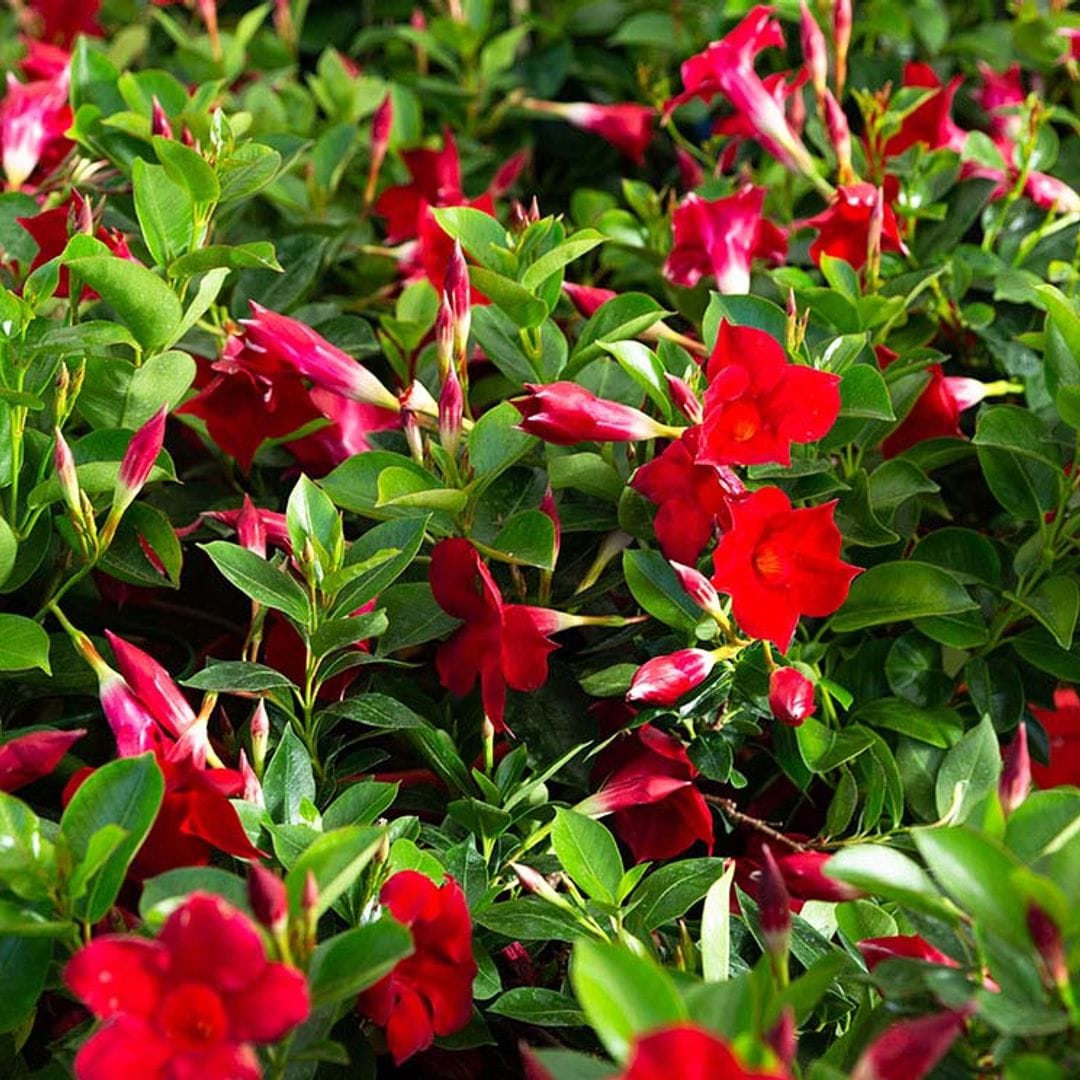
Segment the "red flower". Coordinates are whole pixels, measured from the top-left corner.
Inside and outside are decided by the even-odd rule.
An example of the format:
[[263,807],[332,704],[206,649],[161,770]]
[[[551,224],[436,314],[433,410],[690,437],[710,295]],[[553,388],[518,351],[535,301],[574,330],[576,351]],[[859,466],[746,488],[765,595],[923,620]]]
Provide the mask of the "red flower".
[[799,726],[804,720],[815,713],[814,683],[794,667],[778,667],[770,674],[768,699],[770,709],[775,719],[789,726]]
[[996,139],[1003,138],[1010,142],[1016,142],[1021,136],[1023,122],[1018,110],[1025,100],[1026,95],[1023,87],[1020,65],[1015,63],[1001,73],[995,72],[986,62],[980,61],[978,67],[981,84],[973,93],[974,100],[989,115],[991,135]]
[[529,98],[522,103],[525,108],[558,116],[575,126],[600,136],[639,165],[643,163],[646,149],[651,142],[656,111],[652,107],[630,103],[610,104],[552,102]]
[[68,103],[70,83],[70,68],[66,67],[52,79],[20,83],[9,72],[6,94],[0,104],[0,142],[2,146],[2,165],[10,190],[18,190],[38,169],[45,174],[58,164],[72,146],[64,134],[72,124],[72,113]]
[[670,443],[660,455],[636,470],[631,480],[631,487],[660,506],[653,523],[659,547],[667,558],[692,565],[717,532],[731,526],[731,502],[744,496],[745,488],[731,468],[701,462],[698,457],[702,428],[692,427],[683,432],[680,438]]
[[348,458],[372,448],[368,436],[375,432],[396,429],[400,424],[399,412],[347,398],[315,386],[308,394],[311,403],[330,423],[307,435],[289,441],[285,444],[309,477],[315,478],[323,476]]
[[780,855],[776,861],[790,896],[800,901],[817,900],[836,902],[858,898],[867,895],[861,890],[829,877],[824,872],[832,855],[826,852],[804,851]]
[[851,1080],[922,1080],[946,1054],[960,1033],[967,1014],[964,1010],[945,1012],[896,1022],[886,1029],[859,1058],[851,1075]]
[[930,149],[948,148],[958,153],[963,151],[967,134],[951,120],[951,109],[956,93],[963,80],[961,75],[956,77],[944,88],[937,74],[928,64],[911,61],[904,66],[903,87],[927,87],[935,92],[904,119],[899,132],[887,141],[884,150],[886,158],[899,155],[918,142],[924,143]]
[[76,4],[69,0],[33,0],[28,5],[28,28],[34,37],[53,45],[70,48],[79,34],[101,37],[102,30],[97,21],[101,0],[86,0]]
[[472,983],[478,969],[472,954],[472,930],[467,903],[459,885],[450,877],[439,887],[421,873],[407,869],[394,874],[381,889],[380,900],[391,916],[411,930],[414,952],[396,965],[392,972],[360,995],[357,1006],[360,1013],[385,1028],[387,1042],[396,1065],[432,1045],[435,1036],[451,1035],[467,1025],[472,1013]]
[[704,397],[704,417],[697,461],[714,465],[778,463],[789,465],[791,442],[806,443],[822,438],[834,424],[840,408],[839,376],[803,365],[789,364],[782,348],[767,332],[750,327],[735,327],[722,319],[707,369],[709,384]]
[[[883,457],[890,458],[927,439],[942,437],[965,438],[959,423],[960,413],[981,401],[986,393],[986,386],[980,381],[964,377],[946,376],[941,365],[935,364],[926,368],[931,379],[899,426],[882,443]],[[884,346],[877,346],[875,350],[879,365],[883,369],[898,358],[896,353]]]
[[[833,201],[827,209],[802,223],[818,229],[818,235],[810,246],[809,252],[815,263],[819,263],[822,253],[845,260],[857,271],[864,266],[867,260],[871,221],[878,190],[870,183],[857,183],[839,187]],[[891,206],[886,202],[881,237],[881,250],[902,252],[906,250],[899,236],[897,221]]]
[[902,958],[916,960],[936,965],[958,968],[960,964],[933,946],[918,934],[913,935],[897,935],[875,938],[864,939],[858,942],[858,947],[869,970],[873,971],[879,964],[889,959]]
[[623,735],[597,756],[593,778],[605,778],[599,791],[576,807],[580,812],[595,816],[612,813],[615,831],[631,850],[636,862],[668,859],[679,855],[696,842],[702,841],[711,849],[713,838],[712,816],[702,794],[692,783],[697,774],[681,741],[657,728],[647,724]]
[[847,597],[851,580],[862,570],[839,559],[843,538],[833,519],[835,501],[807,509],[792,509],[787,495],[775,487],[762,488],[732,507],[733,528],[721,538],[714,553],[714,586],[732,597],[734,615],[744,631],[753,637],[773,641],[783,652],[789,647],[800,615],[825,616],[837,610]]
[[579,285],[571,282],[564,282],[562,288],[581,315],[586,318],[590,317],[606,303],[618,295],[616,291],[600,287]]
[[525,384],[530,396],[511,401],[522,416],[520,429],[557,445],[572,445],[584,441],[636,441],[672,435],[672,429],[635,408],[600,398],[585,388],[570,382],[556,382],[547,385]]
[[81,1047],[74,1062],[77,1080],[111,1080],[128,1074],[146,1080],[179,1080],[185,1078],[256,1080],[262,1074],[252,1043],[274,1043],[307,1018],[310,1007],[305,977],[285,964],[267,961],[262,938],[248,917],[216,896],[196,892],[170,915],[157,941],[122,934],[99,937],[73,955],[63,974],[68,987],[105,1024]]
[[564,627],[559,613],[532,606],[504,604],[498,587],[473,545],[461,537],[440,541],[433,550],[429,578],[435,599],[446,612],[465,623],[437,650],[436,665],[442,686],[461,697],[469,692],[479,676],[485,714],[498,731],[508,730],[504,720],[507,687],[523,691],[536,691],[547,679],[547,655],[558,647],[548,636]]
[[0,743],[0,792],[13,792],[52,773],[71,746],[86,734],[86,729],[63,731],[42,729],[27,732]]
[[664,276],[678,286],[693,287],[705,277],[714,276],[719,292],[741,294],[749,291],[751,262],[756,256],[774,263],[782,262],[787,250],[786,232],[762,218],[762,208],[766,192],[764,188],[747,185],[733,195],[715,200],[706,200],[695,194],[689,194],[675,210],[673,216],[674,246],[664,265]]
[[636,672],[626,696],[628,702],[653,704],[670,706],[703,681],[709,674],[717,661],[712,653],[703,649],[688,648],[663,656],[656,657],[643,664]]
[[710,1032],[690,1024],[682,1024],[635,1037],[627,1067],[616,1080],[689,1080],[787,1080],[789,1074],[783,1067],[766,1071],[751,1070],[743,1065],[724,1041]]
[[1054,709],[1045,709],[1032,705],[1028,708],[1046,731],[1049,739],[1049,763],[1045,765],[1032,761],[1031,769],[1033,777],[1040,787],[1047,788],[1062,785],[1080,785],[1080,698],[1074,688],[1057,689],[1054,694]]

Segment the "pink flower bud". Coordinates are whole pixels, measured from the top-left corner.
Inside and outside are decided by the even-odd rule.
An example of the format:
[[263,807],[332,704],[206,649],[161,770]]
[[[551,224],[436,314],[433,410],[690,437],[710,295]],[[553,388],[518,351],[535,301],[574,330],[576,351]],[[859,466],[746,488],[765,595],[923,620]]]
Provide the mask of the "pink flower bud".
[[54,431],[55,446],[54,453],[54,468],[59,481],[64,500],[75,519],[81,521],[82,511],[80,488],[73,455],[59,428]]
[[853,20],[851,0],[835,0],[833,20],[833,38],[835,57],[835,80],[837,97],[842,97],[846,79],[848,51],[851,39]]
[[775,719],[789,726],[800,726],[807,717],[814,714],[816,708],[814,698],[814,683],[794,667],[778,667],[770,675],[768,700],[770,708]]
[[247,888],[248,898],[252,913],[259,923],[275,934],[283,930],[288,921],[288,900],[286,888],[283,881],[274,873],[257,862],[251,862],[248,867]]
[[675,704],[681,697],[705,680],[715,665],[716,659],[710,651],[689,648],[649,660],[639,668],[626,695],[627,702],[654,704],[668,706]]
[[240,794],[242,799],[260,808],[265,808],[265,796],[259,778],[249,763],[245,751],[241,748],[238,757],[238,769],[243,779],[243,788]]
[[790,1005],[783,1008],[779,1018],[766,1036],[766,1042],[785,1066],[790,1067],[794,1062],[797,1049],[797,1034],[794,1009]]
[[630,103],[605,105],[583,102],[569,103],[527,99],[522,103],[526,108],[560,117],[573,125],[603,138],[640,165],[644,160],[645,152],[653,137],[653,123],[657,112],[651,107]]
[[86,735],[87,729],[81,728],[69,731],[47,730],[31,731],[8,739],[0,744],[0,792],[12,792],[52,773],[74,743]]
[[511,401],[523,417],[519,429],[557,445],[572,445],[584,441],[629,441],[676,436],[678,432],[632,407],[599,398],[585,388],[570,382],[558,382],[546,385],[526,384],[529,396]]
[[306,874],[302,890],[301,905],[304,911],[310,914],[316,911],[319,899],[319,893],[318,884],[313,871],[309,869]]
[[1026,726],[1021,721],[1013,740],[1003,754],[1003,767],[999,782],[998,793],[1004,812],[1009,815],[1025,800],[1032,784],[1032,777]]
[[858,948],[868,969],[872,971],[881,963],[887,960],[899,958],[916,960],[931,964],[955,968],[959,967],[958,963],[932,945],[919,935],[893,935],[884,937],[864,939],[858,942]]
[[829,852],[805,851],[783,855],[776,860],[790,895],[801,900],[816,900],[837,902],[855,899],[867,895],[864,891],[827,876],[825,870],[832,856]]
[[373,201],[379,175],[387,152],[393,121],[393,97],[389,93],[373,115],[371,127],[371,153],[368,177],[363,198],[366,206]]
[[843,110],[830,91],[826,89],[824,93],[825,117],[829,138],[837,158],[839,183],[849,184],[855,181],[851,158],[851,136],[849,124]]
[[539,508],[553,523],[555,540],[554,544],[553,561],[557,562],[561,543],[561,521],[550,484],[549,484],[541,501]]
[[672,400],[686,418],[694,425],[701,424],[704,416],[703,405],[697,395],[683,379],[669,373],[664,373]]
[[618,295],[614,290],[599,287],[578,285],[571,282],[564,282],[562,288],[582,316],[589,318],[604,304]]
[[444,292],[439,308],[435,325],[436,360],[441,377],[445,379],[447,372],[453,363],[454,355],[454,323],[453,314],[447,297]]
[[1043,908],[1033,903],[1029,903],[1026,914],[1027,927],[1034,945],[1044,965],[1051,984],[1058,987],[1066,986],[1069,982],[1069,973],[1061,931],[1057,924]]
[[827,48],[823,32],[804,0],[800,0],[800,40],[804,58],[804,62],[816,95],[820,99],[826,91],[828,67]]
[[453,325],[455,358],[465,358],[471,322],[471,289],[467,265],[460,243],[455,241],[452,255],[448,264],[444,282],[445,288],[445,297],[448,303]]
[[701,185],[704,181],[704,171],[694,156],[682,147],[676,147],[676,155],[679,173],[680,185],[683,191],[688,192],[692,191]]
[[946,1011],[939,1013],[894,1023],[872,1043],[859,1059],[851,1076],[851,1080],[922,1080],[946,1054],[961,1031],[966,1015],[966,1011]]
[[236,531],[238,541],[244,548],[265,558],[267,550],[267,538],[266,529],[262,514],[255,506],[249,495],[245,494],[243,503],[236,520]]
[[711,581],[697,570],[684,564],[673,561],[669,563],[676,574],[682,587],[688,594],[702,609],[711,614],[721,611],[719,595]]
[[790,906],[790,897],[783,876],[769,847],[766,843],[762,848],[762,866],[758,892],[759,918],[767,949],[778,965],[786,964],[792,925]]
[[179,737],[195,723],[196,716],[187,700],[166,669],[150,655],[106,629],[106,636],[113,651],[123,677],[152,715],[175,737]]
[[151,129],[152,135],[156,135],[168,139],[173,139],[173,132],[170,121],[159,101],[155,94],[152,99],[152,125]]
[[456,455],[462,431],[463,407],[464,403],[462,389],[455,367],[452,363],[447,370],[440,395],[438,410],[439,436],[441,445],[452,457]]
[[145,484],[163,445],[166,420],[168,409],[164,404],[133,436],[121,462],[113,499],[113,510],[115,514],[121,513],[134,500]]
[[252,714],[249,724],[253,761],[258,774],[262,773],[268,745],[270,726],[265,701],[260,697]]

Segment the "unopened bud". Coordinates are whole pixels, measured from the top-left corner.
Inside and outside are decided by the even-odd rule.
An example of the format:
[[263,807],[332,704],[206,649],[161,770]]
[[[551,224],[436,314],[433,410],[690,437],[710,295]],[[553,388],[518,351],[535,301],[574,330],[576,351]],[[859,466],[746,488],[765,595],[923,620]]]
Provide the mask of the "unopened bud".
[[528,215],[530,224],[538,222],[541,218],[541,214],[538,201],[538,197],[535,195],[531,198]]
[[435,329],[436,360],[440,378],[446,380],[449,369],[453,366],[454,350],[454,320],[448,299],[444,292],[436,318]]
[[521,202],[515,199],[511,205],[509,221],[509,225],[510,231],[516,234],[524,233],[528,228],[530,223],[527,211]]
[[415,416],[410,412],[405,412],[402,419],[402,430],[411,455],[416,462],[422,464],[424,459],[424,450],[421,430]]
[[93,212],[89,202],[77,191],[73,191],[71,200],[70,219],[72,231],[89,236],[94,234]]
[[760,923],[766,946],[777,972],[781,974],[781,981],[786,981],[787,959],[790,942],[792,923],[790,908],[790,897],[783,876],[769,847],[766,843],[762,848],[762,867],[758,893]]
[[283,881],[275,873],[253,861],[248,867],[247,890],[249,903],[255,919],[262,925],[276,935],[284,929],[288,919],[288,900],[286,888]]
[[267,751],[270,727],[265,701],[260,698],[250,718],[250,733],[253,765],[257,775],[262,775]]
[[557,562],[561,545],[561,521],[550,484],[549,484],[541,501],[539,508],[552,522],[554,527],[554,539],[553,562]]
[[555,890],[543,875],[533,868],[525,864],[514,862],[510,864],[523,888],[547,902],[564,909],[572,908],[569,901]]
[[826,124],[830,142],[836,155],[838,167],[839,184],[851,184],[855,178],[852,162],[852,145],[850,127],[842,108],[830,91],[826,89],[823,98]]
[[73,455],[60,429],[56,428],[54,432],[55,445],[54,456],[54,468],[59,481],[64,500],[74,519],[80,519],[82,515],[82,498]]
[[155,94],[152,99],[152,134],[171,140],[174,138],[172,126],[168,117]]
[[133,436],[122,460],[114,492],[113,505],[114,511],[121,513],[136,497],[146,483],[162,448],[168,407],[163,405]]
[[439,402],[439,431],[440,443],[451,457],[456,456],[461,437],[464,402],[462,388],[456,372],[455,366],[451,363],[443,384]]
[[835,60],[835,84],[837,97],[842,98],[846,80],[848,51],[851,38],[853,21],[852,8],[852,0],[835,0],[833,19],[833,36]]
[[670,564],[682,587],[694,601],[704,610],[711,615],[722,614],[721,604],[718,592],[710,580],[693,567],[673,561]]
[[301,898],[301,907],[303,911],[310,919],[314,917],[318,907],[319,899],[319,891],[318,884],[313,871],[309,869],[306,874],[304,881]]
[[364,196],[364,202],[367,206],[373,201],[379,175],[387,152],[393,121],[393,98],[389,93],[373,115],[371,129],[371,156],[368,176]]
[[1021,721],[1014,738],[1003,754],[1003,766],[998,789],[1000,801],[1005,814],[1010,814],[1025,801],[1031,786],[1032,777],[1026,726]]
[[457,361],[463,363],[467,353],[467,344],[471,326],[471,288],[467,265],[460,243],[455,241],[453,251],[445,276],[445,297],[449,305],[453,324],[454,344],[454,354]]
[[788,726],[799,726],[815,712],[815,687],[813,682],[795,667],[776,667],[770,675],[768,699],[770,708],[775,719]]
[[671,706],[687,693],[699,685],[711,672],[716,662],[716,656],[706,650],[690,648],[650,659],[638,669],[626,694],[627,702]]
[[703,406],[697,395],[683,379],[669,373],[665,373],[669,391],[672,400],[676,406],[692,424],[700,424],[703,420]]
[[1045,910],[1036,904],[1030,903],[1027,909],[1026,918],[1029,934],[1044,966],[1050,982],[1055,987],[1068,986],[1069,974],[1061,931],[1057,924]]

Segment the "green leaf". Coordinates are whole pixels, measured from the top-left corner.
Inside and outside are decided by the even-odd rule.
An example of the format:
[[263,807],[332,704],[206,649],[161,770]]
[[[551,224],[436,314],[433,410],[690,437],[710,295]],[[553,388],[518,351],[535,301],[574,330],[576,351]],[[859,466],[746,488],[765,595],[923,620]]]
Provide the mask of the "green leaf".
[[653,870],[633,894],[634,909],[633,916],[646,931],[651,931],[684,915],[691,907],[705,896],[711,887],[724,873],[724,860],[719,858],[697,858],[680,860]]
[[652,297],[642,293],[622,293],[604,303],[588,320],[582,328],[571,356],[567,374],[573,374],[602,355],[602,346],[607,343],[633,339],[668,314]]
[[[421,517],[383,522],[369,530],[349,546],[346,552],[342,570],[324,581],[323,588],[328,594],[336,594],[332,615],[352,612],[372,600],[397,579],[411,564],[422,544],[428,519]],[[366,568],[360,573],[354,572],[358,566]]]
[[841,405],[840,416],[890,421],[896,420],[887,387],[879,371],[870,364],[857,363],[848,368],[842,377],[840,385]]
[[312,955],[308,976],[313,1005],[317,1007],[352,998],[390,973],[399,961],[413,953],[412,937],[408,929],[386,915],[375,922],[336,935],[320,943]]
[[179,141],[153,135],[152,141],[154,149],[166,172],[173,181],[186,187],[195,204],[206,207],[216,202],[220,195],[220,186],[213,169],[199,153]]
[[460,206],[436,209],[432,211],[441,228],[452,238],[459,240],[464,250],[483,267],[493,270],[499,269],[501,261],[492,257],[491,248],[506,249],[506,230],[493,216],[475,208]]
[[91,256],[69,260],[69,270],[94,289],[120,316],[142,346],[147,349],[160,348],[170,343],[183,315],[180,304],[175,294],[156,274],[139,264],[114,256]]
[[963,728],[962,720],[954,710],[942,707],[921,707],[901,698],[879,698],[860,705],[852,716],[852,720],[871,727],[893,731],[943,749],[948,749],[960,738]]
[[263,780],[263,789],[267,812],[275,822],[289,824],[301,823],[300,806],[303,799],[313,801],[317,792],[310,758],[306,748],[291,726],[286,726],[279,743],[267,767]]
[[49,637],[41,626],[29,618],[20,615],[0,613],[0,671],[17,671],[37,668],[49,675]]
[[286,521],[293,552],[301,553],[305,550],[306,542],[310,541],[319,566],[324,576],[334,572],[342,562],[344,551],[344,542],[341,516],[327,494],[302,473],[290,494],[286,508]]
[[135,209],[144,240],[157,266],[166,266],[188,253],[195,241],[194,209],[190,195],[186,188],[170,179],[162,166],[150,164],[141,158],[135,158],[132,168],[132,178]]
[[529,329],[539,326],[549,314],[546,304],[516,282],[484,267],[469,266],[470,284],[482,293],[519,327]]
[[1005,596],[1032,615],[1049,630],[1061,648],[1067,650],[1072,644],[1080,603],[1080,590],[1072,577],[1056,576],[1045,580],[1031,593],[1021,598],[1006,591]]
[[0,587],[7,581],[14,567],[18,550],[18,542],[10,526],[4,519],[0,517]]
[[215,661],[188,679],[182,681],[181,685],[195,689],[206,691],[256,694],[278,689],[287,690],[294,686],[287,677],[277,670],[261,664],[241,661]]
[[168,263],[167,273],[170,278],[185,279],[217,268],[236,269],[266,269],[280,272],[282,268],[277,260],[273,243],[265,240],[237,245],[212,245],[189,252]]
[[568,264],[607,241],[607,237],[592,229],[582,229],[565,241],[543,255],[530,265],[520,279],[522,286],[532,293],[550,277],[564,268]]
[[963,822],[978,803],[996,789],[1001,770],[1001,756],[997,738],[990,716],[984,716],[979,724],[962,737],[945,755],[937,776],[935,786],[935,798],[938,814],[942,817],[951,810],[954,822]]
[[127,834],[90,879],[85,892],[74,904],[74,913],[86,922],[94,923],[103,918],[116,899],[130,864],[152,827],[164,796],[164,777],[152,754],[148,753],[134,757],[120,758],[98,768],[82,783],[65,809],[60,824],[60,831],[68,845],[76,867],[92,855],[93,837],[104,827],[111,825],[124,829]]
[[502,402],[482,415],[468,435],[468,447],[469,461],[476,474],[490,481],[503,472],[527,453],[539,440],[517,428],[522,416],[510,402]]
[[949,571],[955,578],[963,583],[981,582],[993,586],[999,585],[1001,580],[1001,563],[999,555],[990,540],[975,530],[955,527],[947,527],[933,530],[919,541],[912,555],[916,561],[933,564]]
[[635,1036],[686,1021],[686,1008],[667,972],[654,963],[631,953],[621,946],[582,939],[575,944],[570,966],[570,981],[590,1023],[604,1047],[617,1062],[624,1064]]
[[1015,406],[1001,405],[986,409],[980,414],[973,440],[986,482],[997,501],[1009,512],[1022,520],[1036,520],[1057,506],[1062,474],[1059,457],[1042,421],[1033,413]]
[[700,945],[703,977],[707,982],[726,981],[730,974],[730,928],[731,914],[730,907],[731,889],[736,868],[735,862],[731,859],[726,869],[710,886],[706,894],[702,916]]
[[476,922],[487,929],[509,938],[527,941],[540,941],[555,940],[565,942],[574,942],[585,932],[570,914],[537,897],[528,897],[492,904],[476,915]]
[[12,795],[0,790],[0,835],[5,839],[0,848],[0,883],[20,897],[30,900],[48,899],[54,883],[56,872],[52,844],[42,836],[40,819],[27,805]]
[[635,599],[645,610],[665,624],[681,630],[692,632],[702,618],[702,612],[682,588],[674,571],[658,551],[626,550],[623,556],[623,572],[628,585]]
[[702,333],[706,346],[711,349],[715,344],[720,321],[725,319],[734,326],[748,326],[765,331],[782,347],[786,339],[786,328],[787,318],[784,310],[772,302],[753,295],[728,295],[712,292],[703,322]]
[[388,783],[370,780],[351,783],[336,800],[332,802],[322,815],[323,829],[331,830],[347,825],[370,825],[393,804],[399,789],[399,783]]
[[306,848],[289,870],[285,880],[291,910],[296,917],[300,917],[305,882],[310,871],[318,888],[318,899],[315,911],[317,917],[325,913],[354,884],[373,858],[386,837],[386,829],[370,826],[346,825],[320,835]]
[[207,553],[218,569],[229,582],[254,601],[284,613],[301,625],[306,625],[311,617],[309,600],[302,588],[283,567],[276,566],[240,545],[225,541],[212,541],[198,546]]
[[486,1008],[487,1012],[525,1023],[546,1027],[574,1027],[585,1026],[586,1022],[584,1015],[573,998],[559,992],[541,987],[523,986],[508,990]]
[[576,811],[558,808],[552,830],[552,842],[556,854],[570,878],[591,898],[614,904],[623,869],[622,863],[614,837],[603,824]]
[[621,368],[637,383],[653,403],[661,410],[666,420],[672,419],[672,407],[663,366],[656,354],[640,341],[621,341],[613,343],[603,343],[602,348],[616,360]]
[[827,876],[856,887],[883,899],[892,900],[933,917],[954,922],[955,917],[950,908],[942,900],[938,888],[922,868],[911,858],[891,848],[878,844],[861,844],[842,848],[830,859],[825,872]]
[[5,990],[0,996],[0,1032],[10,1032],[21,1027],[32,1014],[44,988],[53,954],[53,942],[47,937],[34,937],[0,934],[0,984]]
[[927,616],[946,615],[976,609],[977,605],[964,588],[950,573],[938,567],[910,560],[880,563],[857,577],[853,583],[847,601],[832,620],[833,629],[840,633]]
[[351,696],[329,707],[325,712],[359,723],[386,730],[407,730],[427,726],[427,721],[394,697],[374,692],[370,692]]
[[491,543],[491,547],[505,554],[517,565],[535,566],[547,570],[555,570],[555,527],[551,518],[541,510],[525,510],[510,517]]
[[235,907],[245,912],[249,911],[248,893],[245,881],[236,875],[212,866],[180,867],[155,876],[144,883],[139,898],[139,916],[151,926],[161,926],[172,911],[178,906],[194,891],[208,892],[222,897]]

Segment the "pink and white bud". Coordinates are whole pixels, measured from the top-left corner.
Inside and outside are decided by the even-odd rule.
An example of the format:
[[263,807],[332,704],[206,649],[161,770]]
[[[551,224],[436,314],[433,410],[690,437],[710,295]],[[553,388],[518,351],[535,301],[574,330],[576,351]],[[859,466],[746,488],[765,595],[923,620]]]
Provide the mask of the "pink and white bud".
[[1068,986],[1069,981],[1069,973],[1061,931],[1058,925],[1044,909],[1033,903],[1029,903],[1026,914],[1027,927],[1033,943],[1045,968],[1050,984],[1056,987]]
[[365,206],[373,201],[378,179],[387,151],[393,122],[393,99],[391,94],[388,94],[373,115],[371,127],[371,144],[369,172],[364,196]]
[[453,366],[454,358],[454,322],[452,310],[445,292],[439,306],[434,330],[436,349],[436,360],[441,379],[446,379],[448,370]]
[[702,402],[686,381],[669,373],[664,373],[672,401],[680,411],[694,426],[702,423],[704,415]]
[[600,398],[583,387],[571,382],[557,382],[548,385],[526,384],[529,396],[511,401],[523,417],[519,429],[557,445],[572,445],[584,441],[634,441],[664,437],[677,437],[679,432],[632,407]]
[[711,615],[722,614],[721,602],[717,591],[710,580],[704,575],[694,568],[675,561],[671,561],[671,566],[679,580],[681,586],[695,602],[704,610]]
[[317,386],[355,401],[363,402],[396,412],[400,409],[397,397],[363,366],[342,350],[332,344],[303,322],[266,309],[255,301],[250,301],[254,318],[242,320],[248,347],[267,354],[311,381]]
[[966,1017],[966,1011],[946,1011],[939,1013],[894,1023],[868,1047],[859,1059],[851,1075],[851,1080],[922,1080],[946,1054],[960,1033]]
[[796,727],[802,724],[806,718],[813,715],[816,709],[814,683],[795,667],[778,667],[770,674],[768,699],[770,709],[775,719],[788,726]]
[[260,698],[257,703],[249,722],[250,735],[252,748],[253,760],[256,771],[261,774],[265,760],[268,744],[270,729],[269,719],[264,699]]
[[137,755],[160,747],[160,738],[154,718],[122,676],[107,664],[85,634],[72,631],[72,639],[76,649],[94,671],[99,683],[99,696],[103,711],[116,739],[118,755],[122,757]]
[[238,757],[238,767],[243,779],[244,785],[240,795],[242,799],[261,808],[265,808],[265,799],[263,790],[258,776],[248,761],[245,751],[241,748]]
[[785,969],[790,942],[792,923],[790,907],[791,898],[783,876],[769,846],[765,843],[761,849],[762,865],[758,891],[759,919],[767,950],[779,969]]
[[835,0],[833,19],[833,39],[835,59],[835,85],[837,97],[842,98],[846,81],[848,52],[851,40],[853,21],[852,0]]
[[471,289],[467,265],[460,243],[456,240],[445,276],[445,297],[448,303],[453,324],[454,346],[454,355],[459,362],[463,362],[466,355],[471,322]]
[[826,89],[823,96],[826,125],[830,142],[836,155],[838,167],[838,179],[840,184],[851,184],[856,180],[852,164],[852,145],[850,127],[845,113],[831,92]]
[[112,516],[119,516],[135,499],[147,481],[163,445],[168,408],[164,404],[133,436],[121,462],[113,497],[113,507]]
[[442,447],[452,457],[456,456],[461,437],[464,406],[464,401],[462,387],[457,375],[455,365],[451,364],[448,369],[442,387],[439,400],[438,411],[439,436]]
[[106,636],[113,651],[122,675],[151,715],[174,737],[179,737],[196,722],[196,715],[181,691],[165,668],[150,655],[106,629]]
[[826,92],[828,69],[827,47],[824,35],[818,23],[804,0],[800,0],[800,39],[806,70],[818,100],[821,100]]
[[80,488],[73,455],[59,428],[54,431],[55,446],[54,453],[54,468],[59,481],[64,500],[75,520],[80,521],[82,517],[82,508]]
[[155,94],[152,98],[152,122],[151,129],[152,135],[160,136],[167,139],[173,139],[173,130],[169,118]]
[[1028,175],[1023,193],[1040,208],[1062,214],[1071,214],[1080,213],[1080,195],[1067,183],[1047,173],[1032,171]]
[[1017,729],[1015,737],[1003,753],[1003,766],[998,789],[999,798],[1005,813],[1010,814],[1025,801],[1032,784],[1031,763],[1028,748],[1027,729],[1022,721]]
[[716,658],[711,652],[701,649],[689,648],[649,660],[638,669],[626,694],[627,702],[672,706],[687,693],[705,680],[715,666]]
[[250,908],[256,920],[275,936],[284,930],[288,920],[288,897],[284,882],[274,873],[257,862],[252,861],[248,866],[247,891]]

